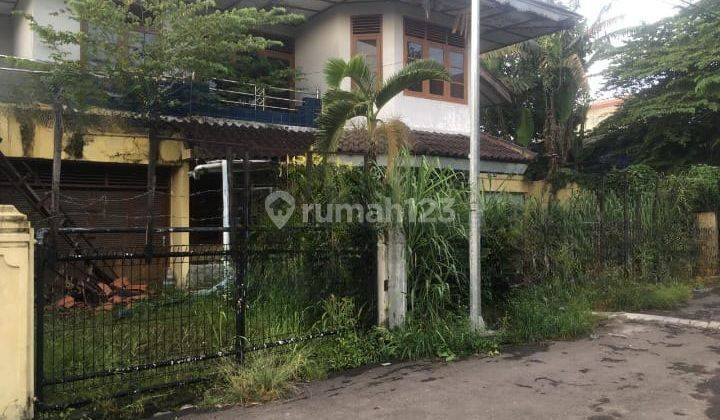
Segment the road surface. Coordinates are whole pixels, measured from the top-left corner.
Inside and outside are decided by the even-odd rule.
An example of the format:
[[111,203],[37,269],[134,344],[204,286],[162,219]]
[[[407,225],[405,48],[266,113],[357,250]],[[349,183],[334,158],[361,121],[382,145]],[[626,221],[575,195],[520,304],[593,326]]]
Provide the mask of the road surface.
[[[508,349],[499,357],[476,357],[452,363],[425,362],[396,364],[355,371],[326,380],[300,386],[298,395],[291,399],[260,406],[231,408],[212,412],[182,412],[189,419],[368,419],[372,418],[407,419],[557,419],[561,418],[597,420],[632,419],[720,419],[720,333],[682,327],[612,320],[604,322],[592,337],[571,342],[556,342],[545,345]],[[720,296],[713,294],[700,297],[686,309],[662,314],[699,319],[720,321]]]

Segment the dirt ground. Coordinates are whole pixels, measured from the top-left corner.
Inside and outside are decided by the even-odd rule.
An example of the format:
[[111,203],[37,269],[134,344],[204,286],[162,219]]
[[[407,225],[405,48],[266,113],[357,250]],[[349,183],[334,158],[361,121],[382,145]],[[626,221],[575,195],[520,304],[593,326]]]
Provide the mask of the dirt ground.
[[[304,418],[323,419],[366,418],[419,419],[425,418],[540,419],[564,418],[596,420],[629,419],[720,419],[720,333],[686,328],[608,320],[589,338],[571,342],[555,342],[543,346],[508,349],[499,357],[478,357],[448,364],[431,362],[396,364],[348,373],[328,380],[304,385],[295,398],[265,405],[203,413],[187,413],[187,418],[206,419],[233,419]],[[720,296],[713,294],[701,295],[685,309],[662,314],[689,318],[720,321]]]

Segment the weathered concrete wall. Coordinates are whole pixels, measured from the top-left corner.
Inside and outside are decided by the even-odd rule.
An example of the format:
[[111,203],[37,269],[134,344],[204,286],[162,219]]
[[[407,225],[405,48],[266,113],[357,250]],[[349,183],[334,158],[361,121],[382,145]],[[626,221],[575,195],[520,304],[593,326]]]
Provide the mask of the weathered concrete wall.
[[[84,136],[84,146],[81,159],[64,152],[62,156],[63,160],[77,160],[101,163],[122,163],[147,164],[148,158],[148,142],[146,134],[128,132],[119,126],[115,127],[109,126],[102,131],[95,129],[89,129],[90,133]],[[36,119],[26,118],[20,121],[14,111],[4,107],[0,112],[0,138],[4,139],[0,145],[0,150],[9,157],[20,157],[52,159],[53,147],[53,132],[52,123],[45,123]],[[180,165],[186,152],[182,142],[166,140],[161,142],[158,163],[164,165]],[[63,140],[65,148],[71,139],[72,133],[66,132]],[[23,131],[26,135],[30,131],[33,138],[23,138]],[[32,124],[32,130],[23,129]]]
[[0,204],[0,315],[0,335],[2,342],[0,346],[0,418],[7,419],[32,418],[33,412],[34,378],[34,335],[33,330],[34,310],[34,235],[26,216],[20,213],[12,206]]

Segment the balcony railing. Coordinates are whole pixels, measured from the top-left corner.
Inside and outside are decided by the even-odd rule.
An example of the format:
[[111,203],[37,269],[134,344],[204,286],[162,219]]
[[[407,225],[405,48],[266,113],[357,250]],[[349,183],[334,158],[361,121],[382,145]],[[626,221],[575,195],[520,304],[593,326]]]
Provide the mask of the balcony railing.
[[[216,79],[208,83],[204,83],[188,80],[174,84],[173,93],[164,112],[176,116],[206,116],[264,123],[304,127],[314,127],[316,118],[321,108],[320,92],[255,84],[226,79]],[[19,67],[12,57],[0,55],[0,102],[10,103],[47,102],[50,98],[42,98],[43,95],[39,78],[45,72],[37,69]],[[138,108],[112,96],[108,102],[90,101],[96,105],[130,111]],[[38,93],[32,96],[27,93],[32,91]],[[29,85],[35,84],[35,90]]]
[[315,123],[315,119],[320,109],[320,90],[313,92],[297,89],[254,84],[225,79],[216,79],[208,84],[208,91],[210,95],[210,103],[217,104],[206,111],[221,117],[287,125],[312,127]]

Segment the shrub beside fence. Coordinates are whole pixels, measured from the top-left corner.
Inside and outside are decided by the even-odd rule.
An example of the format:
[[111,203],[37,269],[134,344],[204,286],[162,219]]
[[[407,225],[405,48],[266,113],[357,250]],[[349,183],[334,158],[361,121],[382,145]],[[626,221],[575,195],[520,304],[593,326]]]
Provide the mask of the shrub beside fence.
[[[368,248],[358,231],[354,243],[342,239],[343,231],[329,226],[272,231],[260,228],[251,230],[247,239],[228,249],[218,245],[153,246],[140,249],[122,248],[109,250],[79,249],[64,253],[43,246],[44,261],[37,285],[40,298],[36,307],[38,320],[38,397],[46,407],[61,408],[113,397],[119,397],[212,379],[217,372],[215,361],[227,357],[241,359],[245,354],[337,334],[338,328],[322,322],[323,302],[331,296],[350,297],[362,301],[366,290]],[[188,265],[188,278],[179,284],[166,280],[166,273],[178,272],[176,265]],[[104,234],[119,234],[109,229]]]

